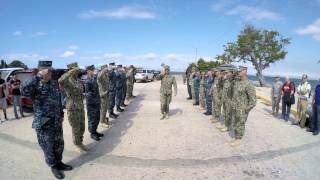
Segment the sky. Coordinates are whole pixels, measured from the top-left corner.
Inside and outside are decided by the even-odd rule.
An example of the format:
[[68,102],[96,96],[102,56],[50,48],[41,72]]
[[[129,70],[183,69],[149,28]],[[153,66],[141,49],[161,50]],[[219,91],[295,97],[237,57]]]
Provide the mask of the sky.
[[[219,54],[223,54],[223,45],[236,40],[237,36],[245,24],[251,24],[260,29],[277,30],[284,37],[291,38],[291,44],[286,47],[288,54],[284,60],[274,64],[263,73],[267,75],[289,75],[299,77],[305,72],[312,78],[320,77],[319,67],[320,53],[320,0],[250,0],[246,1],[232,0],[115,0],[0,0],[0,58],[10,62],[16,59],[21,60],[30,67],[36,67],[39,60],[52,60],[54,68],[64,68],[69,63],[77,61],[83,67],[93,64],[97,66],[112,62],[119,64],[128,65],[132,64],[136,66],[152,69],[160,69],[162,63],[170,65],[173,71],[183,71],[192,62],[201,57],[207,60],[213,60]],[[254,68],[248,63],[249,73],[254,74]]]

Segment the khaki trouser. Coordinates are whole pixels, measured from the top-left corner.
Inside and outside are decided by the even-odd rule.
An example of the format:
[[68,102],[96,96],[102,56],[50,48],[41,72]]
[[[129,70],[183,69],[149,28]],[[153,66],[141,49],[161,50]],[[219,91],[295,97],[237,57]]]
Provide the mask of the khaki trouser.
[[278,114],[279,112],[279,106],[281,98],[281,96],[277,97],[272,97],[272,112]]
[[306,119],[306,112],[308,105],[308,101],[307,99],[303,99],[299,98],[297,106],[297,116],[296,123],[300,123],[301,128],[302,127],[305,127]]

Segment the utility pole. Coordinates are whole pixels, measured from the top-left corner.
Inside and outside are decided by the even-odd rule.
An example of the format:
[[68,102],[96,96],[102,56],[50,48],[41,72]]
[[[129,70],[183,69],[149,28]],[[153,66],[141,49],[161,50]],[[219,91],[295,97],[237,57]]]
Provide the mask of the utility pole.
[[195,62],[197,62],[197,47],[195,50]]

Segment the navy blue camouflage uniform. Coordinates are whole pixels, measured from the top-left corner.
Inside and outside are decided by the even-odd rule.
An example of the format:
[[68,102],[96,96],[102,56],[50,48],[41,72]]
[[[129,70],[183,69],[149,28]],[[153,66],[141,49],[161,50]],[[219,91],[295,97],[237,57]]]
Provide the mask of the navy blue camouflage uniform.
[[200,80],[201,80],[199,76],[195,75],[194,79],[194,83],[195,95],[196,104],[199,104],[199,100],[200,86]]
[[94,77],[88,77],[88,78],[85,83],[86,101],[87,110],[88,124],[88,129],[91,134],[95,134],[100,120],[100,100],[99,89],[97,81],[97,76],[92,76]]
[[214,78],[212,76],[208,76],[207,78],[206,76],[205,83],[205,90],[206,106],[207,104],[206,108],[207,108],[206,112],[212,114],[212,94],[210,92],[211,87],[214,81]]
[[117,71],[116,74],[116,104],[119,108],[122,105],[123,99],[125,93],[124,92],[124,88],[126,85],[126,74],[120,71]]
[[47,164],[51,167],[56,165],[61,162],[64,148],[63,129],[62,125],[63,121],[63,108],[61,98],[62,94],[57,82],[50,80],[49,82],[45,83],[40,82],[41,79],[38,75],[36,78],[23,84],[22,89],[22,95],[26,96],[31,98],[33,102],[34,117],[32,125],[36,132],[38,142],[44,153],[45,159]]
[[109,97],[108,102],[109,100],[108,107],[109,113],[115,112],[113,111],[114,109],[115,103],[116,91],[116,87],[117,77],[115,72],[113,71],[115,70],[111,70],[110,72],[109,70]]
[[121,101],[121,103],[119,104],[124,105],[125,104],[125,100],[127,91],[127,77],[126,72],[122,72],[123,76],[122,74],[123,78],[123,93]]

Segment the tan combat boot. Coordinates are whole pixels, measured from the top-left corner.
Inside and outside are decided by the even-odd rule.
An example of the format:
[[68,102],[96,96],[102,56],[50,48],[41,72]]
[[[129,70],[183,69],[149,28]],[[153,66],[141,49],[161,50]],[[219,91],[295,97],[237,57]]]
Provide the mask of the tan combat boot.
[[216,125],[217,130],[218,129],[221,129],[225,127],[225,126],[219,123]]
[[162,120],[166,118],[166,114],[165,113],[161,115],[163,116],[159,119]]
[[84,146],[86,145],[83,145],[82,143],[78,145],[75,145],[77,149],[79,152],[80,153],[84,153],[88,151],[88,149]]
[[241,139],[232,139],[234,140],[230,141],[230,145],[234,147],[237,146],[239,146],[241,143]]
[[225,127],[219,130],[222,132],[228,132],[229,130],[229,128],[225,126]]

